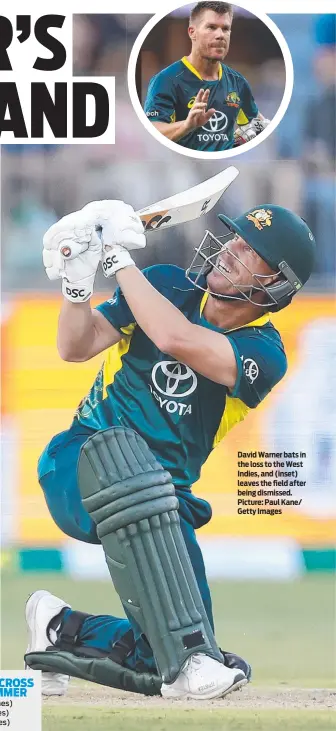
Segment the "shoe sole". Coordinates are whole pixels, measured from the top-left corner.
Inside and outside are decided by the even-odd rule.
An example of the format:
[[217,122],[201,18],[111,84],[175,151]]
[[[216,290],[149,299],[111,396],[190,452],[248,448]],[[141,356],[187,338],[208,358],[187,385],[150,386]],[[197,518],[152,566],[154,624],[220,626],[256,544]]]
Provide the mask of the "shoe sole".
[[221,698],[234,691],[238,690],[244,686],[248,683],[247,677],[241,677],[227,689],[220,691],[218,689],[215,691],[209,691],[209,693],[203,694],[193,694],[186,692],[185,694],[167,695],[163,695],[163,698],[173,700],[185,700],[189,699],[196,700],[209,700],[217,698]]

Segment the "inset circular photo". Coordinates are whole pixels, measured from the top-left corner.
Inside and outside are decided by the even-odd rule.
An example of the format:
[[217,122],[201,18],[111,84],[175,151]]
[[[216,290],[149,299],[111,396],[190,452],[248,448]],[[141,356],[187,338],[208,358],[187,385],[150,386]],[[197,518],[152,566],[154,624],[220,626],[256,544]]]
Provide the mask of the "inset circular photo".
[[182,6],[165,16],[154,16],[142,30],[132,50],[129,67],[129,86],[132,102],[139,117],[153,136],[167,146],[189,156],[208,159],[230,157],[253,147],[271,134],[285,113],[290,100],[293,84],[293,71],[290,53],[286,42],[278,28],[268,16],[257,16],[240,6],[207,0]]

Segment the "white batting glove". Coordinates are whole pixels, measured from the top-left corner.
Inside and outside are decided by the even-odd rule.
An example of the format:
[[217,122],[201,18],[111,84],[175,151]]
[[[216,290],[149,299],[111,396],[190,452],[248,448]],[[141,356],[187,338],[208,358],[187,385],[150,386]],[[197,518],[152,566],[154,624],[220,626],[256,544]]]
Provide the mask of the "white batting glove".
[[144,233],[144,228],[141,219],[134,210],[132,206],[118,200],[104,200],[92,202],[85,206],[81,212],[86,223],[101,229],[102,233],[103,244],[111,246],[116,245],[122,246],[128,250],[140,249],[146,247],[146,239]]
[[234,147],[236,147],[246,143],[253,139],[265,129],[270,122],[270,120],[266,119],[253,118],[248,124],[237,127],[234,133]]
[[128,251],[144,248],[146,244],[143,225],[140,218],[131,206],[121,201],[113,200],[106,200],[92,202],[83,208],[82,212],[90,223],[101,229],[102,251],[102,266],[105,277],[113,276],[119,269],[130,265],[134,265],[132,258],[127,255]]
[[102,243],[99,236],[93,227],[86,223],[81,211],[63,217],[59,222],[49,228],[43,239],[43,261],[47,275],[50,280],[62,279],[62,294],[72,302],[83,302],[89,299],[92,295],[95,276],[102,253]]

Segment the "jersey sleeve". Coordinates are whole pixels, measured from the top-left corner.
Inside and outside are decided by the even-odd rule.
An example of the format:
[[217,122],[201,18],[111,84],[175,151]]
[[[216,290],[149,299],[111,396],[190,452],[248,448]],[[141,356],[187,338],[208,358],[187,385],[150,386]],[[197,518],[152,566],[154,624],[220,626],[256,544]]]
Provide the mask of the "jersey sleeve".
[[97,310],[107,319],[109,323],[123,335],[127,334],[127,330],[130,325],[134,323],[134,317],[119,286],[115,292],[112,298],[99,305],[95,308]]
[[259,111],[253,96],[249,83],[244,78],[243,85],[241,91],[241,100],[240,109],[237,118],[237,124],[240,125],[246,124],[258,115]]
[[144,110],[148,118],[152,122],[163,122],[170,123],[176,121],[176,92],[173,80],[169,77],[162,74],[158,74],[151,79],[149,84]]
[[287,369],[287,359],[280,338],[276,340],[257,329],[250,333],[246,330],[231,334],[227,336],[234,350],[238,371],[236,383],[231,396],[239,399],[250,408],[255,408],[284,376]]

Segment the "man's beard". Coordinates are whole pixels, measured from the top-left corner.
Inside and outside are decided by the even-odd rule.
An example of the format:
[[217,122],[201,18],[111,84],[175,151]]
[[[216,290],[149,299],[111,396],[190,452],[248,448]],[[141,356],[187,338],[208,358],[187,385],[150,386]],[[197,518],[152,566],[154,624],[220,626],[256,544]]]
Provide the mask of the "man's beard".
[[224,60],[228,52],[228,50],[223,48],[221,52],[221,56],[219,57],[214,58],[214,57],[209,55],[211,49],[208,48],[202,55],[205,60],[214,63],[216,63]]
[[215,64],[222,61],[224,59],[222,58],[216,58],[205,56],[203,56],[203,59],[208,62]]

